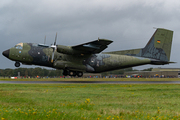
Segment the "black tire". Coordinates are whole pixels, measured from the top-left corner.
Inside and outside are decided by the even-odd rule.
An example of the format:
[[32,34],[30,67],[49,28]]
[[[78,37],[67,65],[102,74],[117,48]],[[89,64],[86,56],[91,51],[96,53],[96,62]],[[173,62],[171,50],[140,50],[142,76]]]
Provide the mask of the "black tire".
[[65,76],[69,75],[69,73],[66,69],[65,71],[64,69],[63,74]]
[[69,71],[69,76],[76,76],[76,72],[74,71]]
[[19,62],[15,62],[15,67],[20,67],[20,63]]
[[82,77],[83,76],[83,72],[78,72],[76,73],[78,77]]

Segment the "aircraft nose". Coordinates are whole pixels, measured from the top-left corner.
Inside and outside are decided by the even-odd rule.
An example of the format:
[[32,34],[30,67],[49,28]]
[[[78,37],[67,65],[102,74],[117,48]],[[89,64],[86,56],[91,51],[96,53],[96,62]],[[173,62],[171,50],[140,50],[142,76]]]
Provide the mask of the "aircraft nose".
[[2,54],[6,57],[9,58],[9,49],[5,51],[4,50]]

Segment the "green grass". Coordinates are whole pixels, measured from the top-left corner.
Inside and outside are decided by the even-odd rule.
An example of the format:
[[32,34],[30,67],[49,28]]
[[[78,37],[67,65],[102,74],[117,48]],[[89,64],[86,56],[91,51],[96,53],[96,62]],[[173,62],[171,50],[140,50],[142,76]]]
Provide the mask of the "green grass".
[[92,120],[101,119],[128,120],[130,119],[137,120],[141,119],[146,120],[175,119],[173,120],[180,119],[180,85],[159,84],[155,85],[146,84],[140,85],[130,85],[108,84],[0,84],[0,120],[9,120],[32,119],[37,119],[41,120],[48,119],[60,119],[69,120],[76,119],[74,120],[85,119]]
[[38,78],[33,78],[17,79],[1,78],[0,77],[0,81],[180,81],[180,78],[138,78],[140,79],[136,78],[47,78],[49,79],[45,78],[37,79]]

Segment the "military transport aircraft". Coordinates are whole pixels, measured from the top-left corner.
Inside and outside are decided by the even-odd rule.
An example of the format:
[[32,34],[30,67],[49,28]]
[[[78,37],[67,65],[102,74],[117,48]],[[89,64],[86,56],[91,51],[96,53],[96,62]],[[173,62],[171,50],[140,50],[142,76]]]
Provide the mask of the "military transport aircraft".
[[158,28],[153,35],[147,44],[144,48],[128,50],[100,53],[109,46],[113,41],[105,39],[100,39],[90,42],[74,46],[70,46],[56,45],[57,35],[56,35],[54,44],[50,46],[44,44],[28,43],[20,43],[2,53],[3,55],[11,60],[15,61],[15,66],[18,67],[20,66],[20,63],[28,65],[37,65],[50,67],[63,70],[63,75],[76,76],[81,77],[83,74],[83,72],[96,73],[120,69],[130,67],[148,64],[157,65],[162,65],[172,63],[170,60],[171,45],[172,43],[173,31],[165,29]]

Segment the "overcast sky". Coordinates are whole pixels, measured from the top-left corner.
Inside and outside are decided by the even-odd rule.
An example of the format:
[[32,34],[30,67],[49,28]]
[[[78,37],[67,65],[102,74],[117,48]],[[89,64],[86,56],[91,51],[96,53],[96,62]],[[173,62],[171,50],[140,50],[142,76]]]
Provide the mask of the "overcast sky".
[[[70,46],[80,44],[94,40],[98,38],[104,38],[109,39],[115,41],[104,51],[111,51],[131,49],[143,48],[149,40],[155,30],[153,27],[160,28],[164,28],[169,29],[174,31],[173,41],[172,45],[171,56],[171,61],[177,62],[176,64],[172,64],[163,66],[158,66],[148,65],[140,67],[136,67],[133,69],[142,69],[152,67],[176,68],[180,68],[180,60],[179,56],[180,48],[180,1],[176,0],[25,0],[2,0],[0,6],[0,42],[1,40],[0,49],[1,53],[6,50],[12,47],[16,44],[21,42],[44,43],[44,38],[46,34],[46,44],[51,45],[54,41],[56,32],[58,33],[57,44],[66,45]],[[6,58],[1,54],[0,58],[0,69],[10,68],[14,68],[14,62]],[[27,67],[29,66],[23,65],[20,67]]]

